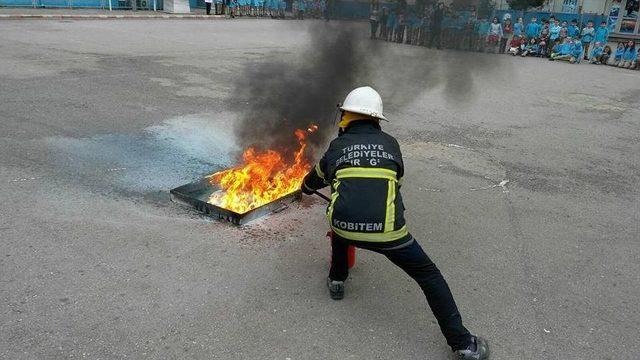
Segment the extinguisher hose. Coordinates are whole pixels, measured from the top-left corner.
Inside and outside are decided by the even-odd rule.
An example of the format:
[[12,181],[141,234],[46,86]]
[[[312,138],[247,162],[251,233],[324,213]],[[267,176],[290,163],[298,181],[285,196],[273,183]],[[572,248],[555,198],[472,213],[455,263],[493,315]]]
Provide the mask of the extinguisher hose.
[[314,191],[313,193],[318,196],[327,201],[327,202],[331,202],[331,199],[323,194],[317,191]]

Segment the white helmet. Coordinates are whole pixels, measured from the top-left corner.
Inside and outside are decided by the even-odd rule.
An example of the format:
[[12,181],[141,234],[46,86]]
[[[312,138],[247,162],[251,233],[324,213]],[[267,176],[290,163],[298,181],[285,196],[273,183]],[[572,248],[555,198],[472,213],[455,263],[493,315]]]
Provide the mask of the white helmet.
[[383,105],[382,100],[378,92],[369,86],[360,87],[353,90],[347,95],[340,109],[344,111],[348,111],[354,113],[362,114],[383,120],[387,120],[383,113]]

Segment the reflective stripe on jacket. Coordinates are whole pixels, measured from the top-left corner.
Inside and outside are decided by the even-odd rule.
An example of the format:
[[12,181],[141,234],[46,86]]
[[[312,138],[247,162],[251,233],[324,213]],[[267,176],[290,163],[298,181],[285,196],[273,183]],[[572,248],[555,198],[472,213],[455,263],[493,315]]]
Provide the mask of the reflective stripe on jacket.
[[352,122],[339,137],[333,140],[321,160],[305,178],[303,186],[315,190],[331,185],[331,201],[327,209],[327,216],[333,231],[342,238],[372,246],[396,246],[410,239],[403,214],[404,207],[399,189],[404,171],[402,157],[398,143],[394,138],[382,131],[376,121],[368,120],[358,120]]

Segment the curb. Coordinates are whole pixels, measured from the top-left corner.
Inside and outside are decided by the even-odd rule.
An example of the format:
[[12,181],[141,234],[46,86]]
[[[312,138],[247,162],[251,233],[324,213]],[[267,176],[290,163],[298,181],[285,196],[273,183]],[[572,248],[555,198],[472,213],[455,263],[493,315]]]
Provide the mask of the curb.
[[202,20],[206,19],[210,20],[219,19],[226,19],[226,15],[219,15],[179,14],[138,15],[132,14],[123,15],[123,14],[72,14],[0,14],[0,20],[11,20],[34,19],[49,20],[72,19],[82,20],[93,19],[97,20],[114,19],[187,19]]

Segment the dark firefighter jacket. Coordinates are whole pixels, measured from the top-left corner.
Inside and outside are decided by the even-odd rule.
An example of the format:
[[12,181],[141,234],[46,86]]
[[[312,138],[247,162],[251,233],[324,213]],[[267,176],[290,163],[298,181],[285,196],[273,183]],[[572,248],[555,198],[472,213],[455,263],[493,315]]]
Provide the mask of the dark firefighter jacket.
[[333,232],[343,238],[363,246],[386,247],[395,247],[407,242],[411,238],[407,230],[403,214],[404,207],[399,189],[404,171],[402,157],[398,143],[393,137],[383,132],[376,121],[366,120],[358,120],[351,123],[340,136],[332,141],[328,149],[319,162],[304,179],[303,186],[310,190],[316,190],[331,184],[331,201],[326,213]]

